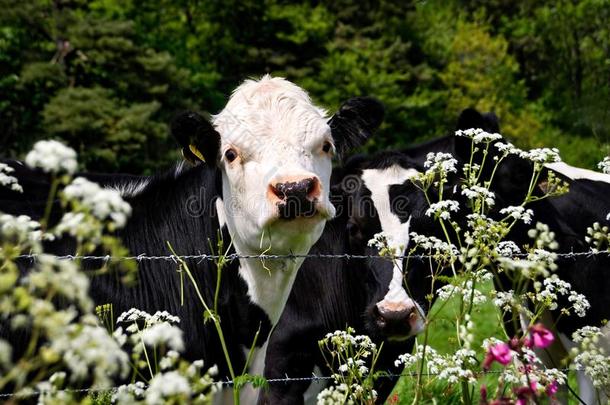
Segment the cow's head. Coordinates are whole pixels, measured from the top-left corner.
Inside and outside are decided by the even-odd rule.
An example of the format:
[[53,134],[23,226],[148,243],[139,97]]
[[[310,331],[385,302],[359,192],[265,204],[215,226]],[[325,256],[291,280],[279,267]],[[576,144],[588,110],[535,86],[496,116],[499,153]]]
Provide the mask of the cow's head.
[[[342,192],[346,194],[349,219],[347,229],[352,253],[379,255],[379,245],[368,243],[380,232],[386,239],[384,243],[397,255],[402,255],[413,246],[410,240],[410,232],[445,239],[443,232],[437,221],[425,214],[429,204],[425,194],[410,180],[424,169],[423,163],[428,152],[450,152],[467,163],[471,146],[467,139],[450,136],[440,142],[430,143],[428,147],[400,152],[382,152],[373,156],[352,158],[346,164],[341,182]],[[370,278],[368,304],[365,316],[369,332],[396,340],[415,335],[423,329],[425,314],[429,309],[427,295],[432,292],[429,263],[414,258],[408,260],[371,260],[367,262],[367,272]],[[469,108],[460,115],[457,129],[476,127],[492,132],[498,132],[497,118],[491,113],[483,115]],[[454,195],[458,178],[454,177],[442,194],[447,198],[461,199],[460,195]],[[435,191],[430,189],[428,197],[435,199]]]
[[266,76],[259,80],[247,80],[235,90],[225,108],[212,118],[211,123],[196,113],[185,113],[176,118],[172,126],[172,132],[182,145],[184,156],[189,160],[219,167],[222,173],[222,193],[227,226],[237,249],[243,253],[306,253],[321,234],[326,220],[334,216],[335,210],[329,199],[329,193],[332,157],[364,142],[381,123],[384,110],[377,101],[367,98],[359,98],[348,100],[330,120],[324,110],[314,105],[305,91],[284,79]]
[[[409,234],[412,224],[412,215],[416,215],[424,208],[413,205],[400,193],[401,187],[408,186],[415,171],[402,165],[404,158],[400,153],[387,152],[371,157],[357,157],[350,160],[343,169],[342,177],[336,187],[340,188],[344,201],[341,207],[347,211],[347,230],[350,254],[378,256],[381,248],[389,248],[397,255],[403,255],[409,243]],[[407,289],[403,280],[403,260],[385,258],[367,260],[364,271],[368,280],[366,294],[367,306],[364,315],[368,335],[394,340],[403,340],[420,332],[424,325],[424,311]],[[381,232],[388,240],[381,244],[369,243]]]

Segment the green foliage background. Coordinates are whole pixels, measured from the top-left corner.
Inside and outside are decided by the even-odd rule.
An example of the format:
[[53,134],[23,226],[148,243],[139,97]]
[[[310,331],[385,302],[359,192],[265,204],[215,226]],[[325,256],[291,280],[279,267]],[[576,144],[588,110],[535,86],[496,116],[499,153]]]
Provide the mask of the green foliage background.
[[369,150],[403,146],[448,132],[461,109],[471,106],[498,114],[504,134],[523,147],[557,146],[567,162],[591,168],[610,151],[610,0],[501,0],[373,1],[193,0],[0,0],[0,155],[21,156],[38,138],[62,138],[79,152],[81,161],[88,170],[148,173],[164,168],[177,158],[173,142],[168,136],[167,124],[174,112],[187,108],[214,113],[221,109],[230,93],[243,79],[269,73],[289,78],[307,89],[316,101],[332,111],[347,97],[372,94],[386,103],[388,116],[380,134],[365,147]]

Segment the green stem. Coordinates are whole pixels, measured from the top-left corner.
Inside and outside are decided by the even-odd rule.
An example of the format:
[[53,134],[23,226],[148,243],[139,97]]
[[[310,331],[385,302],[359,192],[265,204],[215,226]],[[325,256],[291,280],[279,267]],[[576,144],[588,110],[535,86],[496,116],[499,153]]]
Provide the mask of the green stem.
[[42,230],[46,231],[48,223],[52,209],[54,199],[60,182],[57,178],[53,178],[52,180],[50,189],[45,208],[44,215],[40,223]]

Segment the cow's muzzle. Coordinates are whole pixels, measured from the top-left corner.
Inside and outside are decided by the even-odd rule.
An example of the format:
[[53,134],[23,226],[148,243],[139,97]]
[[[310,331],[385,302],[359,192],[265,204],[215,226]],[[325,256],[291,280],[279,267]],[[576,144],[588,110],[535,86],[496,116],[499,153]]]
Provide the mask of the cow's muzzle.
[[420,332],[423,325],[422,314],[413,301],[406,303],[386,303],[380,302],[373,307],[373,315],[375,319],[375,324],[382,335],[392,340],[403,340]]
[[308,177],[300,179],[288,179],[281,181],[274,182],[269,185],[268,196],[272,203],[276,205],[278,209],[279,218],[290,220],[299,217],[311,217],[317,214],[317,203],[321,193],[320,180],[316,177]]

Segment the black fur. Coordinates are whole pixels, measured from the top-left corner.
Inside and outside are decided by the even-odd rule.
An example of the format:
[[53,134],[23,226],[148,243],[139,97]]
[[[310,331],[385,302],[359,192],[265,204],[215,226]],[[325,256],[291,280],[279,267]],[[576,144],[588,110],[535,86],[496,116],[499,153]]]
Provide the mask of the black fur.
[[331,128],[332,134],[336,144],[338,157],[342,157],[350,150],[361,145],[372,136],[373,133],[378,129],[382,122],[385,114],[383,105],[376,99],[369,97],[358,97],[347,100],[329,121],[328,123]]

